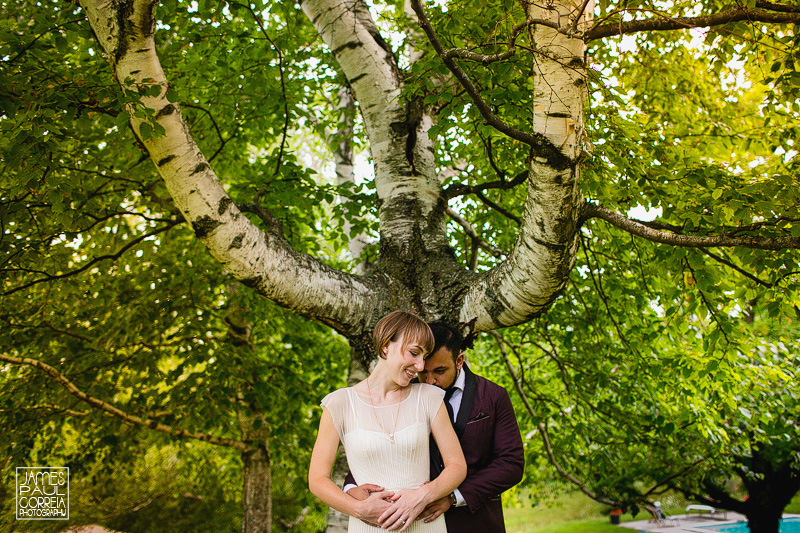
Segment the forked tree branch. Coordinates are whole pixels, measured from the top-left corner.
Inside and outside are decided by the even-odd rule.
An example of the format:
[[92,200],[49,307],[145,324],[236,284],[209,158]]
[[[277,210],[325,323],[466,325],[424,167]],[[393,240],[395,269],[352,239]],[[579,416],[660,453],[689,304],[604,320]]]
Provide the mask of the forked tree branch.
[[[160,88],[160,92],[149,91],[127,104],[132,129],[156,166],[173,200],[209,251],[231,275],[263,296],[297,313],[328,325],[346,334],[359,334],[375,304],[371,288],[364,280],[336,269],[318,259],[295,250],[284,238],[261,230],[237,208],[192,136],[178,105],[167,98],[169,83],[158,56],[155,38],[158,25],[153,15],[154,0],[134,0],[120,3],[101,0],[79,0],[122,90],[132,90],[141,85]],[[139,106],[152,113],[152,119],[145,120],[134,112]],[[164,131],[159,135],[153,135],[153,121]],[[304,10],[312,0],[308,0],[303,3]]]
[[81,390],[56,369],[41,361],[28,358],[19,358],[0,354],[0,360],[11,364],[29,366],[40,370],[57,382],[71,394],[92,407],[98,409],[116,417],[129,424],[147,428],[167,434],[174,437],[198,440],[220,446],[233,448],[241,452],[249,451],[253,447],[248,443],[234,439],[218,437],[209,434],[177,429],[159,422],[150,418],[144,418],[129,414],[108,403],[89,395]]
[[640,32],[677,30],[720,26],[739,21],[759,22],[783,24],[800,23],[800,9],[794,6],[788,6],[766,2],[757,2],[755,9],[743,8],[734,8],[725,10],[719,13],[694,17],[670,17],[658,12],[650,11],[655,17],[647,20],[636,20],[624,22],[613,22],[599,25],[587,31],[583,38],[587,42],[607,37]]
[[581,219],[582,223],[592,218],[599,218],[622,230],[653,242],[675,246],[698,248],[721,247],[739,247],[766,250],[772,250],[795,249],[800,248],[800,237],[780,237],[736,236],[739,230],[735,229],[728,235],[693,236],[653,229],[646,224],[590,202],[586,202],[583,207]]
[[145,240],[168,230],[184,221],[182,220],[166,220],[166,226],[160,228],[148,233],[144,234],[129,242],[116,252],[112,254],[108,254],[96,257],[91,260],[79,268],[60,274],[53,275],[47,274],[43,277],[34,280],[5,292],[1,295],[6,296],[25,289],[29,287],[37,284],[65,278],[73,276],[85,271],[101,261],[108,260],[117,260],[128,250],[139,244]]
[[448,207],[447,210],[447,214],[464,229],[465,233],[481,248],[485,250],[495,257],[498,258],[508,255],[504,250],[494,247],[487,241],[481,237],[470,223],[464,219],[457,213],[453,209]]

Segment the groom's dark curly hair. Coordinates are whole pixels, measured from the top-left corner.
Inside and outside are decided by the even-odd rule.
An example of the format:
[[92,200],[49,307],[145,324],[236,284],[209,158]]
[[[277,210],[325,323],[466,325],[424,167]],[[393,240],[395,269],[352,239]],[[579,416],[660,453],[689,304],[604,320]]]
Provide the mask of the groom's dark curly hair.
[[435,353],[439,348],[444,347],[449,350],[454,360],[462,351],[463,338],[459,330],[451,325],[441,321],[436,321],[427,323],[433,333],[435,344],[431,353]]

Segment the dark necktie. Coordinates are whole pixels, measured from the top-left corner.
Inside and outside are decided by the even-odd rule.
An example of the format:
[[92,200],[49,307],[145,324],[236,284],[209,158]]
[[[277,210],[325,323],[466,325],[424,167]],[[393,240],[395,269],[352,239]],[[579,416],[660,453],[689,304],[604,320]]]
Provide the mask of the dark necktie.
[[457,389],[456,387],[451,387],[446,390],[446,393],[444,399],[445,406],[452,424],[454,421],[454,414],[452,405],[450,404],[450,400]]

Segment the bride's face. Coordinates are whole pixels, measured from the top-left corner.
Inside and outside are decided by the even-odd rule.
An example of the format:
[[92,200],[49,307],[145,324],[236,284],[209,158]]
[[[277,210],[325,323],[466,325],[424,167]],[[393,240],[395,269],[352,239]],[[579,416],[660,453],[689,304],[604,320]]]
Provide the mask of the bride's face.
[[406,387],[411,381],[420,372],[424,369],[425,363],[424,359],[425,351],[418,342],[411,342],[404,345],[404,340],[401,336],[397,341],[391,341],[384,350],[386,357],[386,361],[390,368],[398,384]]

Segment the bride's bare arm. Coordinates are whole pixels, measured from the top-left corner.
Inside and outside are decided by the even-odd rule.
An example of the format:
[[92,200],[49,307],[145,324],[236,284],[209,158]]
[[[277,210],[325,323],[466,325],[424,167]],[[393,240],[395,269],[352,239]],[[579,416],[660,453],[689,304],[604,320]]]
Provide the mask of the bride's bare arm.
[[333,418],[327,408],[323,408],[323,412],[316,441],[313,449],[309,468],[308,481],[310,491],[327,505],[341,512],[368,522],[377,522],[379,516],[391,506],[384,498],[391,496],[392,492],[384,491],[371,493],[365,500],[360,501],[345,493],[331,480],[331,473],[335,460],[339,442],[339,437],[333,422]]
[[432,502],[450,494],[466,478],[467,468],[463,453],[459,442],[448,416],[447,411],[442,403],[431,425],[431,432],[441,453],[444,465],[444,469],[436,479],[416,489],[399,490],[390,500],[394,502],[390,508],[383,512],[379,519],[380,526],[386,529],[403,531],[408,528],[422,511]]

